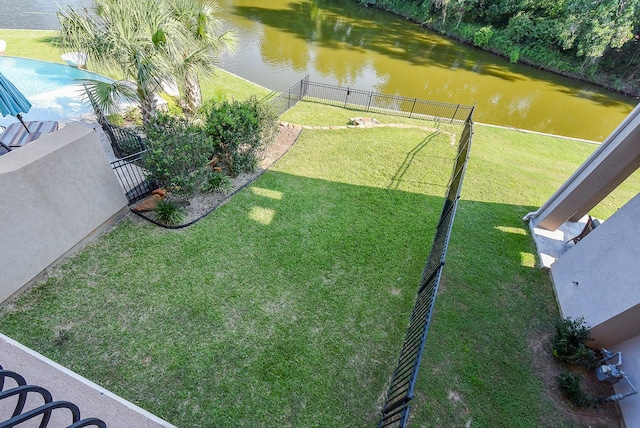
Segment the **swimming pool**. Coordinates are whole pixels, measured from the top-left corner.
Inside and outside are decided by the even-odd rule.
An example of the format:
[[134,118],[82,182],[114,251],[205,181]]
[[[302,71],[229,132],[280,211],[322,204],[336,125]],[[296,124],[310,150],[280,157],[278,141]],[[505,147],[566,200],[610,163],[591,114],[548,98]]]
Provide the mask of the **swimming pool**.
[[[6,56],[0,56],[0,70],[29,100],[32,104],[30,111],[22,116],[27,120],[52,120],[60,122],[68,122],[81,120],[91,113],[90,107],[83,102],[82,95],[82,88],[77,79],[90,79],[109,80],[102,76],[88,71],[61,64],[22,58]],[[0,117],[0,125],[6,126],[18,120],[11,116]]]

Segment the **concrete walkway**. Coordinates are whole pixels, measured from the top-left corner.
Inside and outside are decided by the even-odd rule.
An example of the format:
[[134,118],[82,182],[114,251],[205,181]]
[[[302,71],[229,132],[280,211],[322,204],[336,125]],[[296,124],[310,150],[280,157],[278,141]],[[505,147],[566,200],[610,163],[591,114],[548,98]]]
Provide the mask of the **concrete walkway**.
[[[176,428],[171,424],[165,421],[118,396],[11,339],[0,333],[0,364],[4,369],[16,372],[23,376],[28,384],[44,387],[52,394],[54,401],[69,401],[79,406],[82,418],[96,417],[104,421],[109,428]],[[71,417],[70,412],[64,409],[59,409],[53,412],[48,427],[65,427],[70,425]],[[0,423],[8,419],[15,407],[15,400],[0,400]],[[42,397],[29,394],[24,412],[43,404]],[[7,380],[4,386],[5,390],[17,386],[12,380]],[[20,428],[37,427],[41,418],[36,418],[37,424],[21,424]]]

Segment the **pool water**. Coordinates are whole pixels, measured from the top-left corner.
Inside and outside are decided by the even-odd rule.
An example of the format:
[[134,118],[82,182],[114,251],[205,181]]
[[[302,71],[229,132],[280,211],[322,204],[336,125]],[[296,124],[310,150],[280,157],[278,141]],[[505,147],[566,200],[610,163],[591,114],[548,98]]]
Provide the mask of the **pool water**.
[[[29,100],[32,104],[30,111],[22,116],[27,120],[53,120],[61,122],[67,122],[79,120],[91,113],[91,109],[83,100],[83,88],[77,79],[88,79],[109,80],[101,76],[91,72],[66,65],[42,61],[6,56],[0,56],[0,72],[16,86]],[[0,125],[4,126],[15,121],[13,116],[0,117]]]

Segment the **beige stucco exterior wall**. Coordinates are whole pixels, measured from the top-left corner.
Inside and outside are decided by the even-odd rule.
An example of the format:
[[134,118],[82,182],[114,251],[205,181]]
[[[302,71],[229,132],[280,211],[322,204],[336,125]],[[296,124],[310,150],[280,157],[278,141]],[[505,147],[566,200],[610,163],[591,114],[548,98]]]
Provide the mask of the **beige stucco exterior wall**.
[[595,347],[610,347],[640,334],[640,193],[557,260],[550,268],[562,317],[583,318],[591,328],[592,335],[596,340]]
[[0,298],[0,302],[5,301],[40,275],[46,268],[120,218],[127,212],[127,200],[102,148],[95,131],[78,125],[70,124],[55,132],[0,157]]

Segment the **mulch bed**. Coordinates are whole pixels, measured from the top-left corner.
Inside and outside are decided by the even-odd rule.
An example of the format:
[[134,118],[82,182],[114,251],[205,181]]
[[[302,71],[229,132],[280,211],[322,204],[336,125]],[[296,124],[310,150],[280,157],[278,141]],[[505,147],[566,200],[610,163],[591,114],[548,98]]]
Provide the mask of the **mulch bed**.
[[228,200],[236,193],[248,185],[264,172],[287,151],[295,142],[302,130],[302,127],[280,122],[277,135],[273,143],[266,149],[258,166],[254,171],[241,174],[234,178],[232,177],[233,186],[232,190],[227,193],[219,193],[197,194],[187,201],[177,196],[169,194],[167,196],[168,200],[174,200],[184,206],[187,212],[186,218],[183,223],[175,225],[170,225],[164,224],[156,220],[154,211],[147,211],[141,212],[135,211],[132,207],[132,212],[143,218],[156,224],[168,228],[183,228],[195,223],[213,211]]

